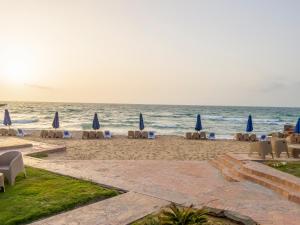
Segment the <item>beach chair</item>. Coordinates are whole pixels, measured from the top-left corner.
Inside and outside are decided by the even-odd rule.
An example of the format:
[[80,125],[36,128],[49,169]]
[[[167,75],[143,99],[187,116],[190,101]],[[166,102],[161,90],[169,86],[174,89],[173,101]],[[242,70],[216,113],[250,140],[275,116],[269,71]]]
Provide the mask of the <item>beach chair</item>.
[[285,124],[284,127],[284,131],[293,132],[295,128],[295,126],[291,124]]
[[258,141],[257,140],[256,134],[252,134],[249,136],[249,140],[252,142]]
[[292,144],[296,142],[297,141],[295,136],[292,134],[290,135],[287,137],[286,136],[286,141],[290,144]]
[[55,134],[55,138],[59,138],[59,139],[63,138],[63,131],[56,131]]
[[104,130],[104,137],[105,139],[109,139],[112,138],[112,133],[110,131],[106,130],[105,132]]
[[43,138],[47,138],[48,134],[48,131],[46,130],[42,130],[40,134],[40,137]]
[[255,152],[257,152],[261,158],[265,160],[266,155],[270,154],[272,157],[273,158],[274,158],[273,155],[271,144],[269,141],[266,141],[262,142],[254,142],[250,144],[250,148],[249,155],[250,156]]
[[288,157],[289,157],[288,147],[287,143],[285,139],[276,138],[272,138],[271,141],[272,148],[275,153],[276,157],[279,158],[280,158],[280,154],[283,152],[286,152]]
[[96,139],[104,139],[104,135],[102,131],[97,131],[96,134]]
[[30,135],[26,132],[24,131],[26,130],[21,129],[17,129],[17,136],[20,137],[24,137]]
[[191,132],[187,132],[185,135],[185,138],[190,140],[191,138],[192,140],[192,133]]
[[289,135],[287,138],[286,136],[286,140],[289,144],[293,144],[297,143],[297,136],[294,134]]
[[243,134],[243,141],[249,141],[250,139],[250,138],[249,134],[245,133],[247,134]]
[[296,139],[296,143],[300,144],[300,135],[298,134],[295,135]]
[[243,140],[243,136],[242,133],[236,133],[235,136],[235,140],[238,141],[242,141]]
[[82,134],[82,139],[88,139],[89,137],[89,132],[87,131],[83,131]]
[[68,139],[72,138],[72,134],[68,131],[67,130],[63,131],[63,137],[64,139]]
[[22,153],[18,151],[9,151],[2,154],[0,154],[0,172],[4,174],[4,175],[7,179],[10,185],[14,185],[16,176],[21,172],[23,172],[26,178],[26,173],[23,161]]
[[148,137],[148,132],[146,131],[142,131],[142,137],[143,139],[147,139]]
[[0,131],[0,135],[2,136],[6,136],[7,134],[7,129],[3,128],[1,128]]
[[153,131],[149,131],[148,134],[148,139],[155,139],[155,132]]
[[199,135],[201,140],[206,140],[207,139],[206,134],[206,132],[200,132],[200,134]]
[[13,129],[9,129],[8,132],[8,136],[16,136],[17,135],[17,131]]
[[88,139],[96,139],[96,132],[94,131],[90,131],[88,137]]
[[192,135],[192,139],[195,140],[199,140],[200,138],[200,134],[198,132],[194,132]]
[[135,137],[134,131],[128,131],[128,138],[130,139],[134,139]]
[[141,131],[135,131],[134,134],[135,139],[138,139],[142,137],[142,135]]
[[48,131],[47,139],[48,138],[55,138],[56,132],[52,130]]
[[216,139],[215,134],[216,133],[209,133],[208,139],[211,140],[215,140]]

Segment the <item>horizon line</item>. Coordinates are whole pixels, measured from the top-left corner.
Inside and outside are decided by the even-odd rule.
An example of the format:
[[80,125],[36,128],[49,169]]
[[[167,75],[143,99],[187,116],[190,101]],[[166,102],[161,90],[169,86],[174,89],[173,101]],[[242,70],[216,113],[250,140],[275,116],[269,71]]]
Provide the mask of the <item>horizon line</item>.
[[163,106],[191,106],[195,107],[199,106],[206,107],[235,107],[260,108],[300,108],[300,106],[272,106],[264,105],[266,106],[259,105],[255,106],[247,105],[213,105],[215,104],[210,105],[206,104],[202,105],[198,104],[173,104],[153,103],[132,103],[104,102],[80,102],[72,101],[68,102],[60,101],[27,101],[11,100],[13,101],[5,100],[0,100],[0,103],[5,103],[3,104],[10,103],[44,103],[63,104],[98,104],[117,105],[144,105]]

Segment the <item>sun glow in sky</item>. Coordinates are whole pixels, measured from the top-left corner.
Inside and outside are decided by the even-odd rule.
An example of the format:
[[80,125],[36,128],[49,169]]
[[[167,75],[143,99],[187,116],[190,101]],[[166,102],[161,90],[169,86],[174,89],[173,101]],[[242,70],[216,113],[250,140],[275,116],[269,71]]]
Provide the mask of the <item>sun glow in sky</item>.
[[95,0],[30,0],[24,1],[0,0],[0,100],[86,102],[141,103],[217,105],[250,105],[299,106],[300,68],[299,60],[300,52],[300,2],[295,0],[280,1],[274,0],[233,1],[229,0],[130,0],[126,1],[118,0],[107,1]]
[[2,54],[0,72],[2,76],[2,80],[3,82],[7,82],[11,85],[18,84],[18,85],[33,81],[33,75],[35,64],[34,60],[33,59],[34,56],[30,53],[30,51],[22,49],[23,48],[5,48],[7,49],[2,49]]

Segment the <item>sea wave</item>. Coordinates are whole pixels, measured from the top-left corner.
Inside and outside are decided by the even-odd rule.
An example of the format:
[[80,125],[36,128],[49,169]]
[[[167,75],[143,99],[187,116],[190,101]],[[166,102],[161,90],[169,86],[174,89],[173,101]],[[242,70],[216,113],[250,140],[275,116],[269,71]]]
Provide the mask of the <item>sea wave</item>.
[[202,119],[213,120],[223,120],[224,118],[224,116],[212,115],[204,115],[203,114]]
[[39,119],[35,118],[33,119],[23,119],[17,120],[19,119],[15,120],[12,120],[12,123],[15,124],[26,124],[35,123],[39,122]]
[[[203,120],[218,121],[230,122],[241,123],[243,124],[246,123],[248,118],[246,117],[232,117],[214,116],[213,116],[206,115],[202,116]],[[253,122],[257,124],[275,125],[282,125],[286,123],[286,122],[281,119],[253,119]]]

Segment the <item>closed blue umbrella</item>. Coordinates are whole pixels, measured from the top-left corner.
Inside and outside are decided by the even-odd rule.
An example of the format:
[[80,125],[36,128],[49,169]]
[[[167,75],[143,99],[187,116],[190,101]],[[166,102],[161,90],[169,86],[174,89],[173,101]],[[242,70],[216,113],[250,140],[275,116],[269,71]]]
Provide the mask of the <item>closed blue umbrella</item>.
[[97,113],[95,113],[94,116],[92,127],[95,131],[96,130],[100,129],[100,125]]
[[252,117],[253,116],[249,115],[247,123],[246,132],[252,132],[253,130],[253,126]]
[[142,113],[140,113],[139,124],[139,129],[142,131],[144,128],[144,122]]
[[202,128],[201,117],[199,113],[197,116],[196,127],[195,125],[195,130],[198,131],[202,130]]
[[59,128],[59,119],[58,112],[56,112],[55,115],[52,125],[52,127],[56,129]]
[[298,118],[298,121],[295,127],[294,132],[299,134],[300,132],[300,118]]
[[3,124],[6,126],[11,126],[12,123],[11,120],[9,112],[7,109],[5,109],[4,118]]

